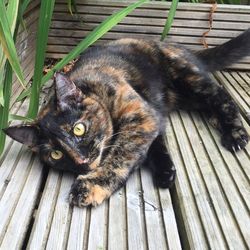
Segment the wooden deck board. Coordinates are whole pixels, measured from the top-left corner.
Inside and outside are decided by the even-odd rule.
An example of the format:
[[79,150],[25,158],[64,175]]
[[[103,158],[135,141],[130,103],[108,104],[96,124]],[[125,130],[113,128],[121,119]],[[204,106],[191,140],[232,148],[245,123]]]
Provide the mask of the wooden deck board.
[[[99,2],[87,1],[78,1],[78,15],[70,15],[67,8],[65,1],[59,1],[55,9],[48,42],[47,55],[54,57],[62,57],[67,53],[92,30],[106,18],[113,13],[128,5],[130,2],[106,1]],[[141,6],[132,12],[100,39],[99,44],[108,40],[112,40],[127,37],[150,39],[159,41],[169,9],[170,3],[150,2]],[[179,3],[176,13],[174,21],[165,42],[175,42],[184,44],[195,49],[203,49],[202,36],[209,28],[209,15],[212,5],[199,5],[199,7],[195,8],[185,3]],[[222,43],[239,34],[250,27],[250,7],[234,7],[218,5],[213,17],[212,30],[207,34],[206,39],[207,44],[211,47]],[[231,66],[231,68],[238,69],[250,69],[250,59],[249,57]]]

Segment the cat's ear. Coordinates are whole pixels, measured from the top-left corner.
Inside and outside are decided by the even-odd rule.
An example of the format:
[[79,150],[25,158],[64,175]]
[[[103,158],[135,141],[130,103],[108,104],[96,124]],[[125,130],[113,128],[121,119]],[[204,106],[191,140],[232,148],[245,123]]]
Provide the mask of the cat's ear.
[[30,147],[32,151],[37,151],[38,149],[37,145],[38,143],[38,129],[36,126],[32,125],[19,125],[15,126],[11,126],[2,130],[9,136],[15,140]]
[[62,111],[68,110],[82,101],[83,97],[83,94],[69,78],[67,75],[60,73],[56,73],[55,76],[56,93],[57,101],[58,108]]

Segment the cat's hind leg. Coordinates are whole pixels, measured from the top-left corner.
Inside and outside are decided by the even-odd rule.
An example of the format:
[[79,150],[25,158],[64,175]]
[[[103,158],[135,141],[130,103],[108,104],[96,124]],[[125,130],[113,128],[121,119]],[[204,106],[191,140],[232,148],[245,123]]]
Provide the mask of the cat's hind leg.
[[151,146],[148,153],[148,158],[152,163],[153,164],[152,169],[156,185],[162,188],[171,188],[174,183],[176,175],[176,170],[173,163],[170,155],[168,152],[162,135],[158,135],[158,136],[154,141]]
[[244,148],[247,144],[249,140],[249,136],[247,132],[242,123],[239,110],[237,106],[230,95],[220,86],[214,82],[210,78],[207,74],[198,74],[191,73],[186,75],[183,79],[183,83],[185,91],[185,95],[182,91],[182,95],[186,97],[185,98],[194,102],[196,107],[197,105],[201,111],[209,112],[210,118],[217,120],[220,131],[222,135],[221,139],[222,145],[232,152],[240,150]]
[[193,53],[178,45],[172,46],[167,46],[165,45],[161,47],[165,57],[166,71],[172,81],[173,88],[182,97],[179,99],[184,99],[184,108],[188,106],[193,107],[198,107],[199,110],[207,112],[213,116],[218,120],[222,135],[222,143],[229,151],[236,151],[244,148],[247,144],[249,140],[249,135],[243,126],[238,108],[229,94],[219,85],[214,82],[209,75],[206,67]]

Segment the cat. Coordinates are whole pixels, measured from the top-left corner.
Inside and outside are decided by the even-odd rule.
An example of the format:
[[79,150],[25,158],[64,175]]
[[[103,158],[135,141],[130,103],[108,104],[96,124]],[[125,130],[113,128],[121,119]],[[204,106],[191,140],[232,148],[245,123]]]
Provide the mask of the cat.
[[148,158],[154,162],[154,177],[156,183],[159,187],[168,188],[173,185],[176,175],[176,170],[163,141],[167,116],[173,110],[181,108],[203,111],[206,115],[215,120],[222,135],[221,140],[224,147],[233,152],[244,148],[249,141],[249,137],[242,123],[238,108],[227,92],[210,78],[209,72],[222,69],[246,55],[250,55],[250,29],[220,46],[196,52],[191,51],[178,44],[164,43],[159,42],[126,38],[110,42],[106,44],[90,48],[83,53],[70,72],[66,74],[58,72],[54,75],[55,93],[46,105],[41,110],[37,118],[33,123],[5,128],[5,132],[14,139],[26,145],[39,154],[41,161],[52,168],[69,171],[78,175],[70,190],[69,203],[80,207],[100,204],[119,188],[123,186],[131,173]]

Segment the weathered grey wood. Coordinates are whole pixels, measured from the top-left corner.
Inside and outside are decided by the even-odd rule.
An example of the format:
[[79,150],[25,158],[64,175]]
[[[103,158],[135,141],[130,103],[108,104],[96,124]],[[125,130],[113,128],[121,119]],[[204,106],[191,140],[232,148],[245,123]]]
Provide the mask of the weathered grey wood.
[[8,225],[8,228],[5,234],[5,236],[1,245],[1,249],[21,249],[26,233],[28,229],[29,222],[32,216],[32,212],[34,208],[37,195],[38,197],[39,188],[42,178],[42,168],[41,164],[37,158],[36,158],[33,163],[29,174],[17,204],[14,212]]
[[[66,1],[59,1],[55,8],[48,46],[48,56],[61,57],[68,52],[93,29],[106,18],[113,13],[128,5],[130,2],[122,3],[115,1],[102,1],[98,2],[82,1],[78,2],[78,15],[69,16]],[[131,37],[138,38],[159,40],[161,35],[170,6],[169,3],[157,3],[153,1],[136,9],[125,18],[100,40],[102,41],[118,39],[124,37]],[[208,22],[211,5],[200,5],[196,8],[185,3],[179,3],[175,18],[166,41],[171,41],[193,46],[202,49],[203,45],[201,41],[204,32],[208,30],[209,26]],[[213,15],[213,28],[206,37],[206,41],[209,46],[216,46],[230,39],[250,27],[250,8],[219,5]],[[250,69],[250,58],[231,66],[231,68],[238,68]],[[78,21],[80,16],[81,22]]]
[[[134,30],[142,29],[146,26],[154,28],[158,26],[164,28],[165,19],[152,18],[148,17],[138,18],[140,17],[127,16],[117,25],[127,25],[125,24],[135,25]],[[176,19],[173,23],[172,28],[178,28],[176,27],[185,28],[203,28],[208,29],[208,20],[195,20],[191,19],[185,22],[181,19]],[[219,22],[213,22],[213,28],[215,29],[232,30],[232,28],[242,31],[249,28],[249,23],[244,23],[239,22],[239,23],[231,21],[225,22],[221,21]],[[97,23],[104,21],[105,17],[104,15],[96,15],[86,14],[81,16],[82,26],[83,27],[89,23]],[[53,15],[53,20],[75,21],[73,23],[79,24],[79,20],[75,17],[70,15],[70,16],[64,13],[60,13],[55,12]],[[140,25],[140,27],[137,26]]]
[[111,197],[109,201],[109,212],[108,233],[108,249],[111,250],[116,250],[119,245],[119,249],[124,250],[128,249],[127,244],[127,230],[132,230],[132,226],[128,224],[128,229],[127,229],[126,220],[126,211],[125,196],[125,192],[123,187],[122,189],[118,191],[113,195]]
[[180,241],[180,238],[177,227],[176,220],[172,203],[169,190],[165,189],[159,189],[159,193],[161,206],[163,215],[163,219],[165,228],[166,237],[166,241],[169,249],[173,249],[175,250],[182,249]]
[[[185,160],[182,155],[180,151],[180,146],[178,142],[177,143],[178,138],[183,132],[183,127],[177,129],[180,131],[180,134],[177,138],[176,131],[174,128],[175,121],[178,119],[177,114],[172,114],[170,117],[170,123],[167,127],[166,132],[170,151],[175,165],[177,169],[177,176],[175,184],[176,193],[173,197],[176,209],[178,207],[178,219],[181,224],[179,228],[180,232],[183,242],[184,247],[188,249],[207,249],[207,243],[205,233],[202,224],[200,220],[199,213],[195,202],[195,198],[190,183],[191,185],[188,175],[186,171]],[[179,143],[183,144],[182,138]]]
[[0,242],[2,241],[4,236],[10,220],[20,196],[28,174],[30,170],[30,167],[31,153],[27,151],[25,151],[21,156],[16,166],[15,165],[15,170],[10,179],[3,195],[1,198],[0,207],[0,221],[1,219],[0,228]]
[[46,249],[56,250],[60,250],[66,248],[68,235],[69,226],[69,222],[71,218],[72,209],[70,208],[68,200],[68,196],[70,188],[73,182],[73,176],[68,173],[64,173],[62,177],[61,184],[56,202],[55,209],[53,214],[53,218],[46,247]]
[[73,249],[78,250],[86,249],[83,247],[87,245],[87,237],[89,228],[89,224],[87,224],[87,209],[77,208],[79,207],[75,207],[74,206],[72,215],[71,224],[69,232],[69,236],[67,244],[67,249],[69,250]]
[[107,215],[106,211],[107,207],[107,201],[99,206],[91,208],[91,215],[89,229],[88,248],[88,249],[92,250],[97,249],[105,249],[106,247],[106,242],[107,236],[106,238],[107,232]]
[[[87,9],[85,6],[79,4],[77,10],[78,14],[101,14],[107,16],[111,14],[120,10],[122,8],[119,6],[108,6],[106,7],[104,3],[102,7],[100,3],[101,8],[98,6],[94,6],[88,5]],[[155,10],[154,7],[155,3],[152,2],[150,12],[142,7],[136,9],[129,15],[136,17],[145,17],[149,16],[152,18],[166,18],[167,14],[166,9],[160,10],[161,9]],[[180,19],[179,18],[204,20],[208,20],[208,14],[210,10],[209,8],[205,8],[206,11],[188,10],[190,11],[182,11],[178,8],[174,18]],[[230,12],[226,13],[219,13],[215,11],[213,18],[214,21],[220,20],[225,21],[238,21],[249,22],[250,18],[248,14],[250,11],[247,13],[242,13],[239,15]],[[68,13],[67,4],[61,5],[57,4],[55,7],[55,11],[60,12]]]
[[137,249],[139,250],[146,249],[147,245],[147,242],[145,232],[145,224],[143,211],[142,200],[142,191],[140,186],[140,182],[139,171],[137,171],[131,175],[127,182],[126,187],[126,203],[127,223],[128,245],[128,249]]
[[[249,210],[246,208],[244,203],[238,193],[238,190],[235,186],[232,180],[230,175],[228,175],[228,171],[220,155],[215,148],[211,138],[203,133],[207,133],[204,126],[200,121],[198,116],[198,120],[195,119],[196,127],[199,123],[199,131],[202,137],[207,139],[203,139],[203,142],[205,145],[211,161],[212,161],[216,175],[220,182],[221,187],[225,196],[221,197],[226,201],[232,212],[230,217],[232,222],[230,226],[230,218],[225,219],[221,223],[225,236],[230,247],[235,248],[246,248],[245,244],[250,245],[249,238],[249,224],[246,219],[249,215]],[[218,214],[218,220],[222,219],[228,209],[222,209],[222,203],[219,203],[217,213],[222,213],[220,217]],[[231,164],[227,167],[231,168],[236,166]],[[235,221],[237,221],[237,226],[235,225]],[[235,233],[232,236],[232,230]],[[249,146],[248,145],[246,149],[247,151]]]
[[61,174],[52,170],[50,170],[46,183],[40,203],[40,205],[36,213],[34,224],[31,234],[29,238],[28,247],[26,248],[31,249],[37,249],[37,250],[41,249],[41,250],[45,248],[47,242],[51,224],[54,212],[57,199],[58,192],[60,187],[61,179]]
[[[186,170],[188,174],[192,189],[198,209],[200,215],[200,219],[203,225],[207,240],[207,247],[215,249],[226,249],[225,245],[223,242],[223,237],[220,230],[218,223],[209,203],[210,198],[206,190],[205,184],[200,177],[199,164],[198,166],[196,162],[195,157],[192,152],[192,147],[189,145],[198,145],[201,143],[198,137],[196,141],[189,142],[186,135],[185,130],[182,129],[181,120],[176,117],[174,121],[174,126],[177,136],[178,141],[183,141],[179,144],[182,156],[183,156],[185,163]],[[201,166],[204,165],[206,166],[206,170],[210,170],[210,164],[206,157],[205,153],[202,154],[202,148],[198,148],[199,156],[197,160]],[[189,135],[190,140],[195,138],[195,131],[187,124],[185,124],[186,131],[193,135],[191,139]],[[216,185],[216,182],[211,184],[212,186]],[[211,176],[211,171],[207,173]]]
[[147,238],[148,248],[151,249],[160,250],[167,249],[167,244],[165,236],[163,230],[163,226],[161,216],[162,216],[159,201],[158,193],[156,187],[153,185],[152,176],[147,170],[143,169],[141,171],[141,175],[143,195],[143,203],[145,215]]

